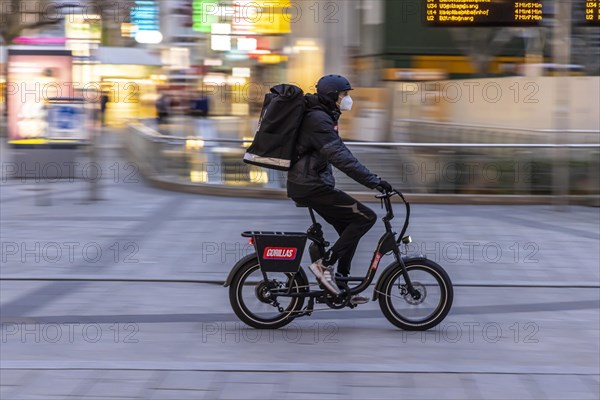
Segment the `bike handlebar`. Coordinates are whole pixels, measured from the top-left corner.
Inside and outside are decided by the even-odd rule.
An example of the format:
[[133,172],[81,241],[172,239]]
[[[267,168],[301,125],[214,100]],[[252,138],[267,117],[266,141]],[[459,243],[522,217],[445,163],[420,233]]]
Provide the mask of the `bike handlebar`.
[[394,191],[392,192],[381,193],[376,195],[375,194],[375,198],[382,199],[382,198],[391,197],[392,194],[393,196]]
[[405,221],[402,229],[398,237],[397,242],[400,243],[405,234],[408,227],[410,215],[410,205],[401,192],[394,189],[389,192],[384,192],[380,194],[375,195],[375,197],[381,200],[385,204],[385,208],[387,212],[385,217],[383,219],[385,225],[386,223],[386,228],[391,229],[390,220],[394,218],[393,211],[390,198],[397,194],[401,198],[405,205],[406,211]]

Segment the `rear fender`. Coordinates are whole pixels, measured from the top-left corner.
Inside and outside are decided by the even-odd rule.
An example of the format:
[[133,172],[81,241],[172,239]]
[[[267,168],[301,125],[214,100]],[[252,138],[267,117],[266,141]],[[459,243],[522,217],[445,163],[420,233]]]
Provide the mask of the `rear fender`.
[[239,260],[234,266],[228,275],[225,282],[223,286],[226,287],[230,286],[231,283],[234,277],[243,266],[249,262],[255,260],[256,263],[258,263],[258,258],[256,253],[251,253]]
[[[394,261],[385,268],[379,278],[376,284],[373,295],[372,300],[373,301],[379,300],[379,294],[383,289],[383,284],[387,279],[399,266],[398,262]],[[416,255],[414,256],[403,256],[402,259],[405,264],[415,261],[425,261],[428,259],[422,255]]]

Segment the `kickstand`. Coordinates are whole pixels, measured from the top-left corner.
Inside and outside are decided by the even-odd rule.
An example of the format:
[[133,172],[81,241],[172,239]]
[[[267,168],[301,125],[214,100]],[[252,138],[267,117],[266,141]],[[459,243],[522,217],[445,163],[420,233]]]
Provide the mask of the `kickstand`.
[[305,311],[306,315],[310,316],[312,313],[314,309],[314,297],[310,297],[307,307],[306,306]]

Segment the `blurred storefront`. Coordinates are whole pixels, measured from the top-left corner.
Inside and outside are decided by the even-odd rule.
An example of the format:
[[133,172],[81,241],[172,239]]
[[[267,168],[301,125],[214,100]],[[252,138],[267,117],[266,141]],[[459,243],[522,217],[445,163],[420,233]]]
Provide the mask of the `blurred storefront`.
[[78,14],[74,13],[64,20],[65,44],[66,49],[70,50],[72,55],[72,65],[74,88],[81,93],[92,94],[88,97],[92,103],[99,94],[99,87],[96,83],[95,76],[97,62],[94,58],[95,52],[100,45],[101,38],[102,24],[100,15],[87,13]]
[[135,48],[102,47],[97,50],[96,57],[99,63],[96,67],[96,75],[102,92],[108,95],[109,99],[106,110],[106,124],[110,126],[122,126],[130,118],[152,118],[156,116],[155,105],[157,98],[157,86],[162,83],[162,64],[160,56],[145,49]]
[[210,114],[245,116],[254,114],[260,110],[264,95],[272,85],[289,80],[286,74],[288,57],[283,50],[289,45],[288,36],[291,32],[291,19],[286,10],[293,6],[290,0],[261,1],[239,0],[234,1],[196,0],[178,0],[170,2],[161,2],[161,30],[165,36],[161,46],[163,53],[174,54],[188,53],[188,66],[181,63],[164,63],[167,86],[163,89],[170,91],[185,89],[192,96],[199,93],[210,97]]

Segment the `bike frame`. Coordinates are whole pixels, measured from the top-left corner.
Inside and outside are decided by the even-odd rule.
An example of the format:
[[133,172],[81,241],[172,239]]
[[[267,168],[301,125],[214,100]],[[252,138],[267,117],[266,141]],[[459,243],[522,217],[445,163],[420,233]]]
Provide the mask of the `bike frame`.
[[[405,267],[405,264],[402,258],[399,245],[407,240],[404,236],[408,227],[410,215],[410,205],[401,193],[396,191],[393,191],[375,196],[380,199],[384,205],[386,210],[386,215],[382,218],[385,228],[385,232],[379,240],[371,261],[369,269],[364,277],[353,277],[337,278],[336,280],[342,282],[360,282],[357,286],[349,288],[349,290],[343,291],[341,295],[354,295],[362,292],[368,288],[373,281],[377,271],[381,258],[386,254],[393,252],[396,261],[401,268],[403,276],[405,280],[408,292],[413,296],[419,296],[418,292],[413,286]],[[404,224],[400,234],[397,240],[395,238],[396,233],[394,233],[390,222],[394,217],[391,199],[394,195],[398,195],[404,202],[406,209],[406,215]],[[307,239],[311,241],[322,249],[328,245],[323,236],[321,226],[316,220],[313,209],[309,207],[309,212],[313,223],[307,232]],[[278,297],[299,297],[310,298],[321,297],[329,293],[324,290],[291,293],[292,288],[291,285],[287,293],[271,293],[274,300]],[[264,280],[268,281],[267,274],[263,272]]]

